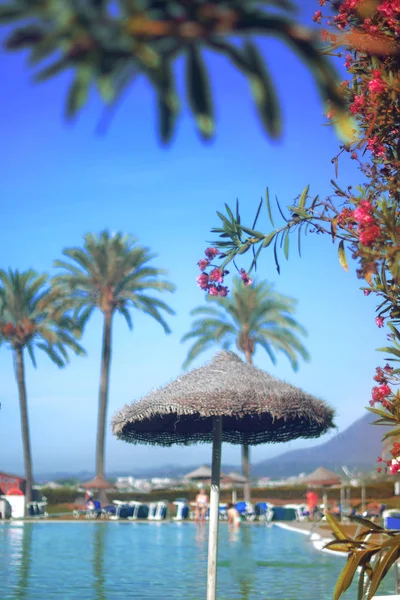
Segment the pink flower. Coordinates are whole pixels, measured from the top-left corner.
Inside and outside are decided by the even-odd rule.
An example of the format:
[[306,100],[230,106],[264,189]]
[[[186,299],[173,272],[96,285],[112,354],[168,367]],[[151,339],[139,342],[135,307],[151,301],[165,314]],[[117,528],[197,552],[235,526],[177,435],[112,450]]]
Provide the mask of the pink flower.
[[365,104],[365,96],[361,95],[356,95],[354,98],[353,102],[350,106],[350,112],[353,114],[359,113],[363,108]]
[[393,367],[392,367],[387,363],[384,368],[384,371],[388,373],[392,373],[393,369]]
[[381,231],[378,225],[374,224],[367,227],[360,232],[359,237],[360,243],[366,246],[372,245],[380,235]]
[[315,12],[312,19],[313,21],[319,24],[321,23],[322,16],[323,16],[321,11],[319,10]]
[[397,474],[400,469],[400,463],[398,462],[394,462],[390,467],[390,473],[393,475]]
[[364,289],[363,292],[365,296],[369,296],[371,292],[371,290],[369,289]]
[[213,296],[218,296],[219,294],[217,286],[213,285],[211,285],[208,290],[210,295]]
[[362,201],[359,205],[354,211],[353,216],[355,220],[364,225],[368,225],[374,223],[374,218],[372,214],[374,209],[372,205],[367,201]]
[[246,287],[250,286],[253,282],[250,278],[248,274],[244,269],[240,269],[240,275],[243,282]]
[[203,273],[196,278],[197,283],[202,290],[206,290],[208,289],[209,281],[209,277],[207,273]]
[[207,259],[211,260],[216,257],[219,253],[219,250],[215,248],[210,247],[205,249],[205,257],[206,255]]
[[206,259],[200,259],[197,263],[201,271],[205,271],[203,270],[209,265],[209,261]]
[[391,393],[391,389],[390,388],[387,384],[383,384],[378,387],[377,386],[372,389],[372,400],[375,402],[381,402]]
[[379,94],[385,91],[386,87],[386,84],[382,81],[381,76],[381,71],[377,70],[373,70],[373,79],[368,83],[368,87],[371,93],[375,94]]
[[209,280],[214,282],[221,283],[222,283],[224,278],[224,274],[222,270],[218,268],[214,268],[210,273],[209,278]]
[[228,288],[225,286],[218,286],[218,292],[219,296],[224,297],[226,297],[228,293]]
[[379,316],[375,318],[376,325],[380,328],[382,328],[384,325],[384,318]]
[[374,136],[368,140],[367,145],[368,150],[370,150],[375,156],[380,157],[384,156],[386,152],[385,148],[382,143],[380,143],[377,136]]
[[353,58],[351,54],[347,54],[345,58],[346,58],[344,65],[346,69],[349,69],[351,67],[352,61]]

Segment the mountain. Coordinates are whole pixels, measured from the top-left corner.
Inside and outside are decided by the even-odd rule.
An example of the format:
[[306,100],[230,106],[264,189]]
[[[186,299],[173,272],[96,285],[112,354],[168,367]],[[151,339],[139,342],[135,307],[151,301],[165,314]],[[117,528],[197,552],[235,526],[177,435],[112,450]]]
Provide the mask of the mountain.
[[339,470],[343,464],[351,470],[368,471],[372,470],[376,464],[377,457],[382,454],[382,438],[384,431],[382,427],[370,425],[376,418],[372,413],[367,413],[342,432],[325,443],[309,448],[289,451],[275,457],[252,465],[252,477],[269,477],[273,479],[296,475],[303,472],[308,473],[321,466],[331,470]]
[[[385,428],[370,425],[376,418],[370,413],[366,413],[363,417],[356,421],[345,430],[326,442],[309,448],[289,451],[275,457],[256,463],[252,464],[252,477],[269,477],[273,479],[284,478],[302,473],[309,473],[321,466],[338,472],[343,464],[351,470],[370,471],[375,468],[377,457],[381,454],[382,448],[381,441]],[[137,478],[167,477],[180,478],[199,466],[198,464],[184,466],[174,464],[172,465],[157,465],[139,468],[133,467],[131,471],[119,471],[107,472],[107,477],[111,479],[115,477],[131,475]],[[94,472],[53,472],[38,474],[35,478],[37,483],[52,480],[75,478],[81,481],[87,481],[94,476]],[[240,471],[240,466],[224,464],[222,468],[222,472]]]

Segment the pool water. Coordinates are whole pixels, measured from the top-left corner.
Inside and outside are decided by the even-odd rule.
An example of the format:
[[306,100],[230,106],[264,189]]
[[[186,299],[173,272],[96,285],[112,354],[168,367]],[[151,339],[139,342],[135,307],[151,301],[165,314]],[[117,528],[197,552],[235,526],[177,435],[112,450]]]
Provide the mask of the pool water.
[[[82,522],[64,523],[44,522],[0,525],[0,587],[2,600],[129,600],[204,600],[206,587],[207,545],[208,526],[186,523]],[[272,600],[331,600],[334,586],[345,559],[316,551],[305,536],[275,527],[243,525],[238,531],[230,532],[225,522],[220,527],[218,563],[218,600],[255,600],[261,598]],[[393,580],[390,574],[381,591],[393,592]],[[353,587],[343,598],[352,599],[358,597]]]

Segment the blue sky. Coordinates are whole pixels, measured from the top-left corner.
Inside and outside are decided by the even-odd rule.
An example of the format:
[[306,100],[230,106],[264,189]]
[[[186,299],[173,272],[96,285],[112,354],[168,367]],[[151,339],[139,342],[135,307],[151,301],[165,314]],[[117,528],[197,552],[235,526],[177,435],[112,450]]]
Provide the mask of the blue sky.
[[[74,125],[64,123],[62,107],[69,75],[39,86],[32,85],[22,54],[0,54],[0,76],[6,84],[0,102],[0,129],[2,138],[1,225],[0,248],[1,266],[50,272],[63,247],[80,245],[84,233],[107,229],[132,233],[159,255],[153,264],[166,268],[178,291],[166,299],[178,314],[169,320],[174,333],[168,336],[148,317],[134,313],[134,330],[131,334],[122,320],[115,321],[109,417],[119,408],[178,375],[187,350],[179,341],[190,325],[189,310],[203,302],[203,294],[196,286],[197,266],[213,226],[217,225],[216,211],[238,198],[249,223],[267,186],[287,204],[309,183],[313,192],[327,196],[334,173],[331,161],[339,145],[332,129],[324,126],[323,110],[309,74],[288,49],[274,41],[262,45],[276,80],[284,111],[284,136],[273,144],[263,133],[255,114],[246,81],[218,56],[207,56],[213,82],[217,112],[217,139],[211,144],[200,143],[185,105],[174,143],[167,149],[160,147],[155,134],[155,101],[145,81],[139,80],[126,96],[105,136],[95,133],[102,107],[95,95]],[[327,400],[337,411],[336,421],[340,431],[362,415],[369,399],[374,369],[381,359],[374,349],[384,344],[385,336],[374,324],[374,300],[363,296],[352,266],[348,275],[338,265],[336,249],[329,240],[310,235],[305,241],[302,260],[294,251],[278,277],[271,254],[263,255],[257,276],[276,282],[276,290],[299,299],[297,318],[307,329],[311,361],[294,374],[283,355],[274,368],[260,351],[256,356],[256,365]],[[61,371],[42,356],[36,369],[26,368],[34,471],[93,469],[101,338],[101,317],[96,314],[85,331],[83,343],[87,351],[87,358],[72,357],[69,367]],[[0,448],[0,470],[23,472],[17,392],[10,351],[0,350],[1,387]],[[109,429],[107,441],[107,469],[113,470],[169,463],[195,464],[209,461],[209,446],[164,449],[132,446],[114,440]],[[251,452],[255,462],[289,449],[320,443],[299,440],[288,444],[258,447]],[[353,164],[341,162],[339,183],[356,185],[361,179]],[[222,462],[240,463],[240,449],[225,445]],[[211,356],[209,352],[196,361],[198,366]],[[181,64],[177,65],[179,84],[182,89]],[[268,227],[265,214],[257,227]],[[316,9],[313,2],[308,5],[310,15]]]

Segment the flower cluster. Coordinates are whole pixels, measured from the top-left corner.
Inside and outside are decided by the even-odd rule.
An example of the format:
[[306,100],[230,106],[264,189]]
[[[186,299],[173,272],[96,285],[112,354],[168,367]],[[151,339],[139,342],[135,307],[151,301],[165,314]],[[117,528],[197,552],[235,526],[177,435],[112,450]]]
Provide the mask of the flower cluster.
[[391,412],[392,412],[392,404],[389,398],[391,396],[392,392],[391,388],[389,384],[391,380],[393,369],[388,363],[384,368],[378,367],[376,369],[376,373],[373,379],[380,385],[373,387],[372,392],[372,398],[370,401],[370,406],[374,406],[376,403],[380,403],[385,408]]
[[228,271],[223,270],[216,266],[209,272],[204,272],[207,267],[213,267],[212,260],[220,254],[220,250],[210,247],[205,249],[205,258],[200,259],[197,264],[202,272],[197,278],[197,283],[201,289],[208,292],[212,296],[226,297],[228,293],[228,288],[223,285],[225,275],[228,274]]

